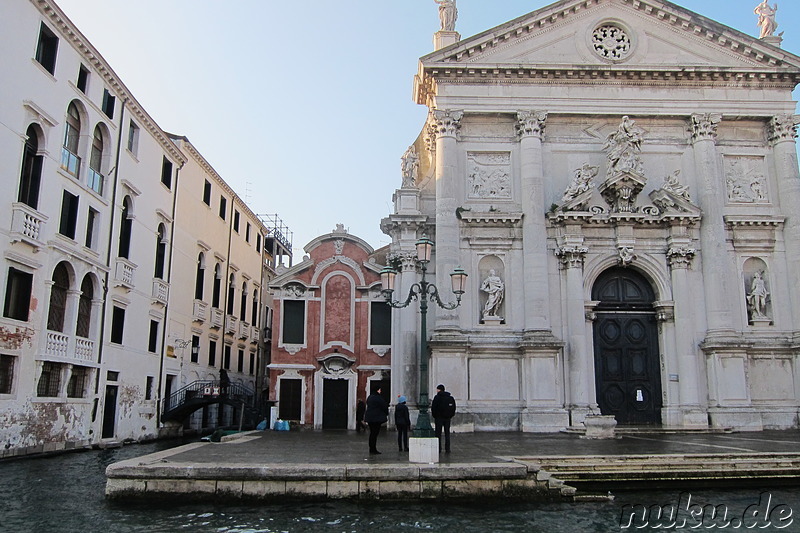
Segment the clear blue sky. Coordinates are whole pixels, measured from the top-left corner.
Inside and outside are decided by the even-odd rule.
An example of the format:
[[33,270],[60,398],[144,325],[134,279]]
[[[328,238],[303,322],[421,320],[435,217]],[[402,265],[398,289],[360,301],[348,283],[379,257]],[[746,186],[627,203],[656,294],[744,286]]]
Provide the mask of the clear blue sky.
[[[302,247],[319,234],[329,233],[339,222],[377,249],[390,241],[379,229],[380,220],[392,211],[391,194],[401,183],[399,159],[421,130],[427,109],[412,102],[412,84],[419,57],[432,51],[432,36],[439,28],[437,4],[429,0],[55,0],[95,46],[163,130],[187,136],[226,181],[258,213],[277,213],[292,230],[296,261],[302,257]],[[552,3],[546,0],[457,0],[459,16],[456,28],[464,39]],[[677,4],[746,33],[758,36],[754,8],[760,0],[679,0]],[[785,31],[783,48],[800,56],[800,1],[779,1],[778,32]]]

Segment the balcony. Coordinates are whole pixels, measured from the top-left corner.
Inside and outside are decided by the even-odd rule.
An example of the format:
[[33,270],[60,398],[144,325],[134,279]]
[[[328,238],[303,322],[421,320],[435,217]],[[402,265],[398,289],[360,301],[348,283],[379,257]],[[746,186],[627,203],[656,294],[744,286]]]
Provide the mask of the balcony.
[[193,311],[193,321],[202,323],[207,320],[208,312],[208,304],[200,300],[194,300]]
[[223,314],[221,309],[215,307],[211,309],[211,327],[218,329],[222,327],[223,321]]
[[116,286],[121,286],[129,290],[134,289],[134,278],[136,267],[137,266],[124,258],[117,258],[115,270],[114,281]]
[[23,203],[17,202],[12,204],[12,215],[11,242],[24,242],[32,246],[37,250],[44,245],[40,238],[47,217],[40,213],[36,210]]
[[93,362],[95,359],[95,341],[81,337],[67,335],[60,332],[51,331],[47,331],[46,343],[45,347],[44,356],[50,358],[54,358],[84,362]]
[[249,338],[250,334],[250,324],[243,320],[238,322],[238,337],[241,339],[245,339]]
[[225,333],[235,335],[237,332],[237,328],[238,320],[236,316],[232,315],[227,315],[225,322]]
[[154,278],[153,281],[152,298],[163,305],[167,305],[168,299],[169,285],[163,280],[158,278]]
[[260,339],[260,330],[257,326],[252,326],[251,329],[251,333],[250,337],[251,343],[258,343]]

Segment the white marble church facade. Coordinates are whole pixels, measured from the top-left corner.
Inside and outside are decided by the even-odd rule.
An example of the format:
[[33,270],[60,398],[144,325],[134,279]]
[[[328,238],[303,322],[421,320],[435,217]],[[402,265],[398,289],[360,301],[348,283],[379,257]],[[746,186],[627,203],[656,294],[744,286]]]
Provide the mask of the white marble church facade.
[[[445,29],[436,35],[437,51],[422,58],[414,84],[416,101],[431,110],[422,132],[404,157],[403,186],[394,194],[394,211],[381,225],[391,238],[395,264],[401,266],[397,294],[405,294],[418,277],[411,258],[416,240],[425,233],[437,243],[432,268],[442,293],[448,292],[450,271],[460,265],[471,275],[461,308],[429,315],[432,386],[443,382],[459,402],[456,424],[462,431],[512,429],[543,433],[581,424],[587,414],[613,414],[620,424],[689,428],[730,427],[745,430],[798,427],[800,396],[800,183],[795,136],[798,122],[792,91],[800,79],[800,58],[781,49],[779,36],[752,37],[661,0],[563,0],[468,39]],[[417,398],[419,316],[413,306],[396,312],[393,335],[392,389]]]

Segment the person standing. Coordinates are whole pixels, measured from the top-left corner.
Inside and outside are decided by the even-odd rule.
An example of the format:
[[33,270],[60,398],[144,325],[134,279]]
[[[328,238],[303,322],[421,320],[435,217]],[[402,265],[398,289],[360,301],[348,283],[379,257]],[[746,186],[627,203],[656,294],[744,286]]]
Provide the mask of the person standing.
[[365,416],[366,406],[364,400],[358,400],[356,410],[356,428],[359,433],[365,429],[364,416]]
[[388,420],[388,405],[381,393],[381,388],[379,387],[367,398],[366,405],[366,410],[364,420],[369,425],[369,454],[380,454],[376,447],[377,439],[380,431],[381,425]]
[[398,447],[400,452],[405,451],[409,451],[409,437],[408,433],[411,424],[409,410],[406,404],[406,396],[399,396],[397,405],[395,409],[395,423],[398,435]]
[[454,399],[449,392],[446,391],[443,384],[437,386],[437,393],[432,402],[431,407],[431,413],[435,422],[435,434],[439,442],[439,451],[441,452],[442,442],[441,444],[442,431],[444,431],[445,447],[445,453],[450,453],[451,449],[450,442],[450,430],[451,420],[456,411],[456,404]]

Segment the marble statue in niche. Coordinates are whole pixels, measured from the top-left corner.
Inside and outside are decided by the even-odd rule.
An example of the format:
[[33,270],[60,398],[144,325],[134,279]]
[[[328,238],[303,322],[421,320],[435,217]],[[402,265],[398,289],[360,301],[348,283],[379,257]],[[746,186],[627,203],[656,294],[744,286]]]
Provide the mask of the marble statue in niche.
[[488,295],[483,311],[483,318],[492,317],[498,317],[498,312],[501,304],[504,298],[504,293],[505,287],[503,282],[494,269],[491,269],[488,276],[484,279],[481,285],[480,290]]
[[769,295],[764,278],[764,271],[760,270],[755,272],[751,281],[749,293],[747,295],[747,302],[751,317],[751,322],[761,319],[767,319],[767,299]]
[[575,170],[575,173],[572,181],[566,190],[562,200],[564,202],[571,200],[595,187],[593,180],[597,175],[599,171],[599,167],[584,164],[581,168]]

